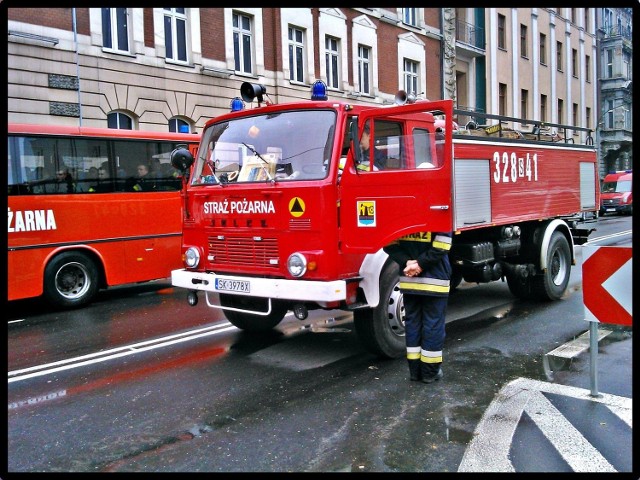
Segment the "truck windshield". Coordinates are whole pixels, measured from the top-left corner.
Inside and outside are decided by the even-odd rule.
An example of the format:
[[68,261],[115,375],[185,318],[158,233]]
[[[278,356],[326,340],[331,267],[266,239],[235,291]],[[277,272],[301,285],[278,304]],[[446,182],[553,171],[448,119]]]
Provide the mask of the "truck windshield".
[[332,110],[298,110],[296,111],[285,111],[233,119],[211,125],[203,133],[201,146],[191,179],[192,185],[277,181],[306,180],[316,180],[324,178],[327,174],[333,145],[336,119],[336,112]]
[[602,189],[602,193],[622,193],[631,191],[631,181],[622,180],[620,181],[604,182]]

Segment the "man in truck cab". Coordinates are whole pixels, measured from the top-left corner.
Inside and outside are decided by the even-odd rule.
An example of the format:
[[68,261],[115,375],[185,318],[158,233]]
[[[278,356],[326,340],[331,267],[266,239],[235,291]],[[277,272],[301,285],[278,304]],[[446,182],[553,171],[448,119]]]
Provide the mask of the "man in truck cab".
[[[362,155],[363,161],[359,166],[367,167],[363,169],[369,170],[368,169],[370,158],[370,130],[369,123],[366,123],[364,129],[362,136],[360,140],[360,147],[362,151]],[[385,168],[386,164],[386,158],[384,154],[379,150],[374,147],[373,149],[374,163],[374,169],[381,170]]]

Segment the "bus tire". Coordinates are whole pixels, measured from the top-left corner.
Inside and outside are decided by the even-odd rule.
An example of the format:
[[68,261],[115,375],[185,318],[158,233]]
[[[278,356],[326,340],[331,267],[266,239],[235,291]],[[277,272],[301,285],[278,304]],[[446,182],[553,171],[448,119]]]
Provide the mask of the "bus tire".
[[56,306],[64,308],[77,308],[90,303],[97,293],[99,286],[99,276],[98,269],[94,261],[84,253],[71,251],[59,254],[50,261],[45,269],[44,276],[43,295],[48,302]]
[[399,358],[406,355],[403,297],[398,287],[398,265],[390,261],[383,269],[380,280],[380,300],[378,306],[374,308],[359,309],[354,311],[354,325],[356,333],[363,347],[369,352],[381,357],[392,358]]
[[[288,309],[284,304],[272,299],[272,310],[269,315],[258,315],[228,310],[223,310],[225,316],[229,322],[239,329],[249,332],[261,332],[268,331],[276,327],[283,319]],[[251,310],[257,310],[266,311],[268,307],[267,303],[267,299],[262,299],[237,295],[219,294],[220,302],[221,306]]]
[[565,236],[560,232],[556,231],[551,236],[547,252],[547,269],[541,274],[533,277],[532,284],[532,293],[535,298],[542,300],[557,300],[561,298],[565,292],[569,282],[571,265],[571,254],[569,244]]

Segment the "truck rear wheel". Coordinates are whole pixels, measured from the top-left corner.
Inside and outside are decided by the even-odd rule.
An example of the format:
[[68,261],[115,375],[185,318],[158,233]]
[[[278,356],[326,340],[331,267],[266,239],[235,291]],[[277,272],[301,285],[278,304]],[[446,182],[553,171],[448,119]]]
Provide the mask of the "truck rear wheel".
[[99,277],[98,270],[93,260],[83,253],[70,251],[59,254],[45,267],[43,290],[45,299],[54,305],[64,308],[75,308],[88,304],[94,297],[98,290]]
[[400,358],[406,354],[403,297],[398,287],[398,266],[394,263],[388,263],[383,269],[380,281],[380,300],[377,307],[354,311],[354,325],[356,333],[361,343],[366,350],[378,356],[390,358]]
[[[259,315],[233,311],[229,310],[224,310],[225,317],[235,326],[240,329],[250,332],[261,332],[270,330],[276,327],[283,319],[288,309],[284,304],[272,299],[272,309],[269,315]],[[235,295],[219,294],[221,306],[226,307],[238,308],[257,311],[267,311],[268,307],[267,299],[260,299]]]
[[535,298],[543,300],[556,300],[560,299],[566,290],[570,278],[571,256],[569,244],[565,236],[560,232],[557,231],[552,234],[547,251],[547,268],[543,273],[534,277],[532,283],[532,292]]

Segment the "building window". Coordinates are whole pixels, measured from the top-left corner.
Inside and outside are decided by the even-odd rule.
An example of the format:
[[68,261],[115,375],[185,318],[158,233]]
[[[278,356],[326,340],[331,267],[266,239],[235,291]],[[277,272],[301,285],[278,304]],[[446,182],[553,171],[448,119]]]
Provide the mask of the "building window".
[[522,88],[521,93],[521,118],[526,119],[528,118],[528,90]]
[[612,78],[613,76],[613,49],[608,49],[605,53],[605,59],[606,57],[605,64],[605,78]]
[[502,83],[499,83],[499,114],[502,115],[506,115],[507,113],[507,85]]
[[191,128],[190,124],[186,121],[179,118],[175,117],[170,119],[168,124],[170,132],[185,133],[191,133]]
[[506,18],[504,15],[498,14],[498,48],[505,50],[506,46]]
[[404,69],[403,75],[404,77],[404,85],[405,91],[409,94],[418,95],[418,87],[419,83],[418,74],[419,71],[418,66],[418,62],[412,61],[414,60],[404,59],[403,63]]
[[585,127],[589,129],[591,128],[591,109],[590,107],[586,107],[586,123]]
[[403,8],[402,10],[403,18],[403,22],[406,24],[413,26],[417,26],[417,9],[415,8]]
[[560,42],[556,42],[556,52],[557,70],[559,71],[563,71],[563,44]]
[[587,55],[585,57],[585,81],[588,83],[590,83],[590,72],[591,68],[590,63],[590,57],[591,56]]
[[187,62],[187,17],[185,8],[164,8],[164,26],[165,42],[166,58],[169,59],[182,62]]
[[576,49],[572,49],[572,73],[573,77],[577,78],[578,76],[578,52]]
[[252,74],[253,70],[253,62],[252,45],[253,41],[252,26],[252,20],[250,16],[234,13],[232,17],[233,31],[233,35],[235,71],[247,74]]
[[590,32],[589,29],[589,8],[584,8],[584,29],[586,32]]
[[564,121],[563,117],[564,113],[564,109],[563,100],[558,98],[557,103],[557,113],[558,123],[563,123]]
[[614,101],[611,100],[607,101],[606,120],[604,127],[608,129],[612,129],[614,124],[614,107],[613,102]]
[[122,129],[133,130],[133,119],[129,116],[121,112],[112,112],[107,115],[107,122],[108,128],[115,129]]
[[304,31],[294,27],[288,27],[289,53],[289,63],[290,81],[304,82]]
[[577,20],[576,12],[576,8],[570,8],[571,20],[572,23],[575,24],[576,24]]
[[371,74],[372,70],[371,63],[371,48],[363,45],[358,45],[358,91],[363,94],[371,95]]
[[574,103],[572,105],[572,122],[573,126],[579,126],[579,120],[578,115],[579,111],[578,108],[578,104]]
[[548,64],[547,63],[546,50],[546,35],[544,34],[540,34],[540,42],[539,49],[540,63],[544,65]]
[[541,96],[540,109],[540,120],[543,122],[547,121],[547,95],[542,94]]
[[340,84],[339,83],[340,62],[339,59],[339,40],[333,37],[326,36],[325,43],[325,55],[327,83],[327,87],[338,89]]
[[527,58],[528,56],[527,41],[528,35],[527,30],[527,26],[522,24],[520,26],[520,52],[521,56]]
[[109,49],[124,52],[129,52],[128,14],[126,8],[102,8],[102,25],[103,47]]
[[630,53],[624,50],[622,58],[623,64],[623,73],[625,76],[625,78],[630,79],[632,74],[631,69],[631,60]]

